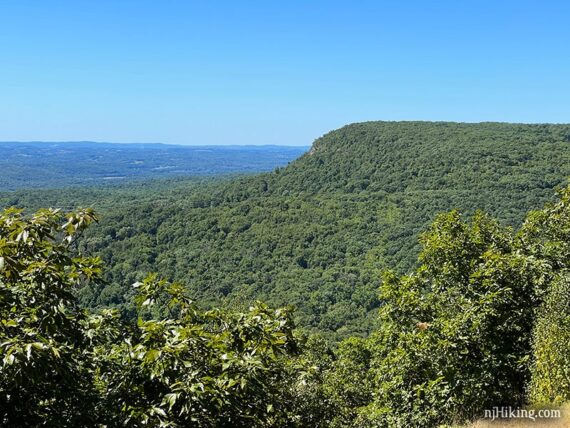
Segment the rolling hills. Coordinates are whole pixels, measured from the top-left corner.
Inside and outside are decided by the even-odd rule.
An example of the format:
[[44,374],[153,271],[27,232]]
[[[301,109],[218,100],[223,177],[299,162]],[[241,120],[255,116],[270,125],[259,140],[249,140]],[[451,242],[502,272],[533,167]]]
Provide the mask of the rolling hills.
[[32,208],[48,204],[59,206],[93,205],[102,215],[102,221],[87,234],[81,244],[84,249],[100,255],[109,267],[106,285],[81,290],[80,298],[88,306],[119,306],[129,312],[132,291],[128,286],[152,270],[169,279],[184,283],[200,305],[247,306],[256,298],[274,305],[295,305],[297,324],[312,330],[336,333],[339,338],[351,334],[367,334],[373,323],[381,270],[391,268],[404,273],[415,265],[418,235],[437,213],[456,208],[469,215],[482,208],[508,225],[519,225],[528,209],[539,207],[554,197],[553,189],[565,183],[570,173],[570,126],[490,123],[470,124],[438,122],[369,122],[349,125],[317,139],[311,150],[289,165],[269,173],[217,182],[165,181],[132,190],[132,201],[127,187],[102,190],[58,190],[38,192],[15,192],[0,199],[2,205],[18,205]]

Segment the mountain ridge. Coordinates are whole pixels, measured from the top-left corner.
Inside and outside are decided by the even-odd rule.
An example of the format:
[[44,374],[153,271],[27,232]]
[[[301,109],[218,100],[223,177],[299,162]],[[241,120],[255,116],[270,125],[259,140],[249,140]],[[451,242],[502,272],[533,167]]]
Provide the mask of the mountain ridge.
[[[230,305],[247,306],[254,300],[259,299],[276,306],[291,305],[296,307],[297,323],[303,327],[344,337],[351,334],[365,335],[371,328],[379,302],[377,293],[382,271],[389,268],[404,273],[415,267],[419,235],[438,213],[457,209],[469,216],[479,209],[486,211],[507,225],[518,226],[528,210],[540,207],[554,198],[554,189],[564,185],[570,173],[570,125],[522,125],[487,123],[477,124],[414,122],[369,122],[350,125],[326,134],[313,144],[315,150],[272,172],[197,186],[157,187],[130,203],[124,192],[113,200],[112,193],[100,208],[102,222],[90,231],[81,244],[86,251],[100,255],[110,268],[103,289],[82,290],[82,302],[89,306],[119,306],[128,311],[131,294],[128,286],[153,271],[166,278],[185,284],[195,300],[205,306]],[[71,195],[62,190],[28,196],[24,194],[12,195],[11,202],[30,208],[30,199],[40,206],[43,199],[61,206],[81,205],[81,195]],[[90,206],[98,207],[91,193]]]

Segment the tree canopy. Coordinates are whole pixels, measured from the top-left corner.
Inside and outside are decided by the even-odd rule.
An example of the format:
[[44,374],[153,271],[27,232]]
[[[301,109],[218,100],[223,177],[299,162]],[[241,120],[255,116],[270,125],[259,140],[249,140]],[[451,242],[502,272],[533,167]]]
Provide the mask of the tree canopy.
[[[2,205],[14,207],[0,213],[0,425],[23,426],[372,427],[433,427],[470,421],[491,407],[555,404],[570,401],[570,349],[567,345],[570,253],[570,187],[560,189],[556,200],[553,190],[569,175],[570,126],[538,125],[371,122],[351,125],[321,137],[307,154],[284,169],[254,177],[209,181],[171,180],[103,189],[85,188],[3,194]],[[101,214],[76,207],[99,205]],[[42,205],[66,209],[39,209]]]
[[399,275],[418,267],[417,256],[421,249],[417,237],[439,213],[457,209],[470,218],[479,208],[493,216],[504,226],[519,227],[529,209],[537,209],[553,198],[555,188],[562,186],[570,175],[569,125],[527,125],[492,123],[470,124],[439,122],[368,122],[346,126],[316,139],[311,151],[284,168],[256,176],[208,182],[193,180],[166,180],[101,189],[79,188],[36,192],[25,191],[3,194],[0,205],[36,209],[47,206],[69,209],[90,205],[99,211],[102,221],[88,230],[80,243],[84,252],[100,256],[106,266],[103,286],[81,290],[81,304],[91,307],[115,307],[134,314],[133,291],[128,285],[143,280],[149,270],[168,280],[183,283],[200,307],[207,309],[221,305],[244,311],[255,298],[274,306],[294,305],[296,323],[313,332],[325,332],[340,339],[354,334],[365,336],[374,328],[376,311],[380,304],[377,293],[383,269],[394,269]]
[[0,216],[0,421],[6,426],[256,426],[260,427],[345,426],[429,427],[472,420],[492,406],[558,403],[570,400],[568,373],[570,350],[566,345],[567,325],[570,210],[570,187],[561,192],[559,201],[529,214],[517,232],[481,212],[466,220],[456,210],[438,216],[422,237],[418,268],[408,276],[385,271],[379,292],[378,326],[368,338],[353,337],[336,344],[295,330],[289,309],[272,309],[257,301],[243,314],[219,309],[201,310],[190,299],[186,287],[159,279],[155,274],[133,285],[136,320],[111,309],[87,310],[80,306],[76,297],[85,287],[101,282],[101,260],[78,253],[77,242],[83,230],[97,218],[91,210],[63,214],[56,210],[42,210],[29,217],[12,208]]

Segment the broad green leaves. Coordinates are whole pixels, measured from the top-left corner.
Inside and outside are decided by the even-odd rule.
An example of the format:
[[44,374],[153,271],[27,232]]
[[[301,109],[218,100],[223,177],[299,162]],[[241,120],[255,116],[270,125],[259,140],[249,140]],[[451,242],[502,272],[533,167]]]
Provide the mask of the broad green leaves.
[[289,417],[285,411],[290,400],[282,398],[295,378],[289,359],[298,352],[289,310],[273,310],[258,302],[243,314],[228,314],[221,311],[199,311],[186,295],[184,287],[159,280],[154,274],[135,286],[139,319],[136,325],[121,319],[117,311],[105,310],[92,314],[78,307],[75,297],[77,288],[100,281],[100,261],[75,253],[74,244],[80,233],[97,218],[89,209],[64,215],[58,211],[43,210],[28,218],[19,210],[8,210],[0,215],[0,254],[2,265],[0,272],[0,425],[107,426],[281,426]]
[[[106,309],[91,313],[79,307],[76,300],[77,291],[101,281],[100,260],[80,255],[75,244],[81,232],[97,218],[89,210],[64,215],[55,210],[42,210],[29,218],[13,208],[0,214],[0,425],[114,426],[213,427],[350,426],[427,427],[471,419],[492,406],[525,404],[528,385],[534,402],[569,400],[568,306],[570,301],[567,276],[570,258],[570,188],[562,192],[558,202],[530,214],[518,233],[479,212],[468,222],[456,211],[438,216],[421,239],[423,248],[418,269],[407,277],[385,272],[379,295],[381,303],[377,330],[368,338],[350,338],[332,349],[325,340],[313,336],[305,341],[295,335],[290,309],[272,309],[258,301],[241,313],[200,309],[188,296],[186,287],[152,275],[133,285],[135,319],[122,317],[117,310]],[[351,281],[351,274],[338,277]]]
[[287,357],[293,355],[295,347],[288,311],[274,311],[257,302],[246,314],[230,315],[217,311],[200,312],[193,307],[191,302],[182,296],[178,287],[152,277],[137,285],[139,293],[137,301],[141,308],[152,307],[156,301],[166,299],[167,306],[173,308],[178,304],[179,317],[161,320],[141,319],[131,337],[115,343],[107,343],[97,349],[95,358],[98,369],[96,381],[102,388],[106,407],[119,406],[121,415],[127,424],[159,426],[269,426],[283,408],[277,404],[281,389],[285,387]]
[[[560,201],[530,215],[517,235],[480,212],[468,223],[455,211],[438,216],[421,239],[423,250],[419,258],[421,265],[413,274],[399,277],[393,273],[385,274],[381,291],[380,328],[358,347],[348,341],[344,344],[351,352],[341,354],[329,377],[337,388],[334,393],[340,412],[338,418],[348,416],[351,424],[366,426],[414,426],[423,427],[468,420],[483,414],[483,410],[492,406],[524,404],[534,358],[533,400],[568,399],[568,383],[566,366],[570,358],[562,343],[566,343],[567,318],[564,313],[569,297],[567,293],[548,291],[554,278],[569,267],[570,207],[570,188],[561,193]],[[534,355],[531,337],[545,291],[550,296],[540,318],[535,336]],[[357,369],[354,361],[362,360]]]
[[0,272],[0,389],[0,425],[38,425],[47,421],[55,425],[67,426],[93,423],[95,417],[92,397],[89,362],[85,354],[86,343],[82,325],[86,318],[85,314],[75,303],[74,290],[88,280],[97,280],[100,271],[97,259],[72,256],[70,246],[85,228],[96,219],[92,211],[86,210],[67,216],[55,210],[42,210],[26,219],[20,211],[11,209],[0,214],[0,257],[2,261]]

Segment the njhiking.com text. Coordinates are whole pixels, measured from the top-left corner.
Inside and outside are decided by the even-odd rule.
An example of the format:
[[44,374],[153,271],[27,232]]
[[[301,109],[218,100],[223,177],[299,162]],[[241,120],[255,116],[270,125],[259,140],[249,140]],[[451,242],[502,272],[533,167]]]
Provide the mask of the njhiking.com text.
[[557,409],[527,409],[513,408],[509,406],[504,407],[494,407],[491,409],[486,409],[484,413],[484,418],[493,421],[500,419],[529,419],[533,421],[537,419],[556,419],[561,417],[561,410]]

